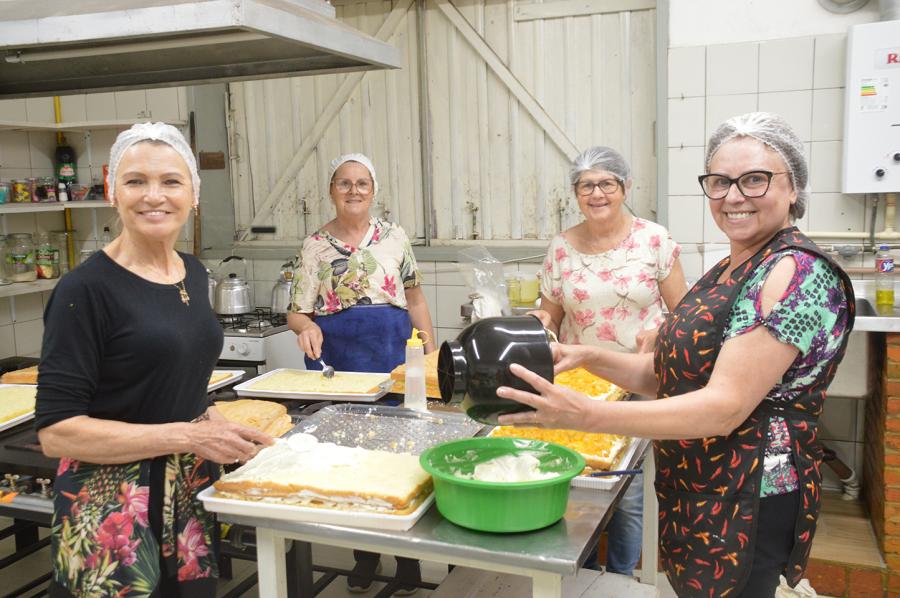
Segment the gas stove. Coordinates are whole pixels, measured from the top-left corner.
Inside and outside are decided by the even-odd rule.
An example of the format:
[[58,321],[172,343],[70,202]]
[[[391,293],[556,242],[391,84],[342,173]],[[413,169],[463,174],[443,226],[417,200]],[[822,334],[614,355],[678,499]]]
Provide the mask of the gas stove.
[[222,326],[226,337],[237,336],[261,338],[288,330],[286,314],[274,313],[268,308],[257,308],[253,313],[234,315],[218,315],[217,318]]
[[257,308],[253,313],[230,316],[219,315],[218,318],[223,328],[225,338],[223,349],[216,367],[228,369],[239,368],[247,371],[246,380],[277,368],[305,369],[303,354],[298,347],[296,334],[288,328],[286,314],[274,313],[268,308]]

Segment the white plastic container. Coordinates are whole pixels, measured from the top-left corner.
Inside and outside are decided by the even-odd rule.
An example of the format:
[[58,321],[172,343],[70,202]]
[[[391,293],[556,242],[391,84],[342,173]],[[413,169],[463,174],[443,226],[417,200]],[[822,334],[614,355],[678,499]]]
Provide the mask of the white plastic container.
[[406,359],[405,380],[405,392],[404,407],[420,411],[427,411],[424,350],[424,342],[419,335],[424,334],[414,327],[411,336],[407,341],[405,355]]

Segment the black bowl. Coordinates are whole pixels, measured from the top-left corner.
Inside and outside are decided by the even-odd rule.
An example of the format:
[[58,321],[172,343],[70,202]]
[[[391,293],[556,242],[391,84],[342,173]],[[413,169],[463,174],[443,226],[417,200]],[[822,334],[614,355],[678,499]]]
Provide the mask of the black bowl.
[[438,379],[442,401],[460,405],[468,416],[482,423],[496,424],[499,415],[533,410],[524,404],[497,396],[496,391],[501,385],[537,393],[533,387],[511,373],[509,364],[517,363],[536,373],[549,381],[553,381],[553,361],[547,334],[541,322],[533,316],[487,317],[473,323],[463,330],[455,340],[445,341],[441,346],[438,361]]

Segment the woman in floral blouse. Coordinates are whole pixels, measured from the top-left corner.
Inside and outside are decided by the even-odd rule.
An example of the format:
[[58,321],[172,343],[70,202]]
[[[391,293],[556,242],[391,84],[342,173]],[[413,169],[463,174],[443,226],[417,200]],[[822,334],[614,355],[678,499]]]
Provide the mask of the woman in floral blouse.
[[[320,369],[319,358],[339,371],[388,372],[405,361],[405,343],[414,327],[426,335],[425,353],[434,351],[435,343],[431,319],[421,286],[422,280],[408,237],[400,226],[370,215],[370,209],[379,188],[372,162],[363,154],[348,154],[335,159],[331,165],[330,192],[337,216],[306,239],[296,260],[288,324],[298,335],[298,343],[306,355],[307,368]],[[377,554],[354,551],[358,563],[348,581],[350,591],[367,591],[379,564]],[[420,577],[418,561],[398,558],[398,578],[415,583]],[[397,593],[414,591],[415,587],[409,584]]]
[[[622,155],[612,148],[598,146],[587,149],[573,161],[570,178],[574,194],[585,220],[556,236],[550,243],[542,274],[541,310],[535,313],[547,328],[556,332],[563,343],[592,345],[622,352],[635,352],[644,338],[648,345],[663,320],[663,307],[673,308],[686,291],[685,280],[678,256],[680,249],[661,225],[631,215],[623,206],[632,184],[629,166]],[[629,486],[608,526],[607,571],[631,575],[641,551],[642,484],[639,477]],[[590,554],[586,567],[596,567],[596,558]]]

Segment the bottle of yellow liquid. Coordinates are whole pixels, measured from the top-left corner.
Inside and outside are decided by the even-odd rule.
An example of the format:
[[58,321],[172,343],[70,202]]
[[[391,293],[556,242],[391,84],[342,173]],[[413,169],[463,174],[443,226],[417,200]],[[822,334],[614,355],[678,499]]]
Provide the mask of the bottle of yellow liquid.
[[894,306],[894,260],[888,245],[880,245],[875,261],[876,269],[876,306]]

